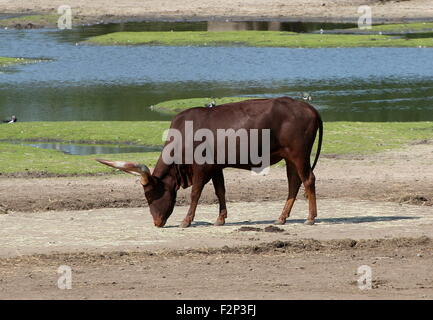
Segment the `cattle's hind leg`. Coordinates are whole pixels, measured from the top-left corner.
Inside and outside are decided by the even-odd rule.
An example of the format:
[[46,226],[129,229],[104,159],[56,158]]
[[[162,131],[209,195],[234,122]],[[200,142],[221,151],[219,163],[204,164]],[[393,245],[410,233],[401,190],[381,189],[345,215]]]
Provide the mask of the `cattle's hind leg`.
[[315,219],[317,216],[316,191],[315,193],[315,176],[312,171],[309,162],[310,161],[300,160],[294,162],[299,175],[305,188],[305,192],[307,196],[309,203],[309,214],[305,224],[312,225],[315,223]]
[[313,225],[315,223],[315,219],[317,216],[317,205],[316,201],[315,182],[315,178],[314,173],[310,170],[308,177],[303,183],[304,184],[309,203],[309,214],[305,224]]
[[224,178],[222,170],[218,170],[212,177],[212,181],[214,185],[215,192],[219,202],[219,215],[215,223],[215,226],[221,226],[225,224],[225,220],[227,217],[227,212],[225,194]]
[[297,171],[293,164],[286,160],[286,169],[288,181],[288,186],[289,188],[288,193],[288,197],[282,212],[280,216],[276,222],[276,224],[285,224],[286,220],[290,215],[291,210],[294,204],[298,192],[301,184],[301,180],[298,175]]

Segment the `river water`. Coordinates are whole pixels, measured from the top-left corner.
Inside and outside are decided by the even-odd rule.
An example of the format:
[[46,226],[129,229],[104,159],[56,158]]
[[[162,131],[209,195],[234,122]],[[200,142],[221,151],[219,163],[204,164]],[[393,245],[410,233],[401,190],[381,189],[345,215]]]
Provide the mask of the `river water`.
[[0,118],[6,118],[14,114],[22,121],[111,120],[166,120],[170,117],[151,111],[150,106],[162,101],[182,98],[236,96],[255,97],[273,97],[286,95],[299,98],[302,92],[308,92],[312,97],[312,104],[319,109],[325,121],[414,121],[433,120],[433,48],[337,48],[315,49],[288,48],[127,46],[93,46],[80,43],[89,36],[122,30],[207,30],[246,29],[302,31],[313,31],[319,27],[332,28],[336,25],[264,24],[223,25],[225,23],[155,23],[115,24],[83,27],[62,31],[45,29],[33,30],[0,30],[0,56],[23,57],[43,59],[42,62],[0,69]]

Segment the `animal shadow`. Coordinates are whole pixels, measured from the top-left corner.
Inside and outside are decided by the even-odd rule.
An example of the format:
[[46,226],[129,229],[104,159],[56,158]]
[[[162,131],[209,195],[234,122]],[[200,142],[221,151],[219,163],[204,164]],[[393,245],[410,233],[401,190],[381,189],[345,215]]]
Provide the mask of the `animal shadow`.
[[[329,218],[320,218],[316,219],[316,223],[331,224],[357,224],[362,223],[381,222],[385,222],[403,220],[407,220],[418,219],[421,217],[407,216],[364,216],[358,217],[353,217]],[[224,223],[227,226],[254,225],[270,225],[274,224],[276,220],[260,220],[258,221],[251,221],[229,222]],[[196,221],[192,223],[191,227],[213,226],[213,223],[208,222],[204,221]],[[286,224],[303,224],[305,221],[305,219],[291,219],[289,218],[286,222]]]

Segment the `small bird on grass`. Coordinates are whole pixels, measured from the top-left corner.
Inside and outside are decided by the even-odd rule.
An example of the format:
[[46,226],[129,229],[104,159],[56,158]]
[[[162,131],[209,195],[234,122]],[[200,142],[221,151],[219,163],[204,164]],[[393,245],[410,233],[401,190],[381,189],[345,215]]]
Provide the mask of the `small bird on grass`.
[[17,117],[14,115],[12,115],[11,119],[7,120],[3,120],[3,123],[13,123],[17,122]]

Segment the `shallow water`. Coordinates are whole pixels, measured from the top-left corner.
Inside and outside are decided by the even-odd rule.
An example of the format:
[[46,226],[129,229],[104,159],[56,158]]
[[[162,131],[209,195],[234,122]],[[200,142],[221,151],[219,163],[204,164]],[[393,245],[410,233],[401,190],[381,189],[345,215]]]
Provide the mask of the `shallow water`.
[[126,153],[156,152],[161,151],[160,147],[141,146],[129,145],[98,145],[78,144],[68,143],[46,142],[39,142],[25,143],[17,141],[9,141],[9,143],[18,144],[24,146],[29,146],[37,148],[56,150],[62,152],[66,154],[75,155],[105,154]]
[[78,44],[88,36],[120,30],[163,30],[181,28],[185,30],[209,28],[209,24],[203,23],[181,24],[150,23],[146,24],[124,24],[102,25],[65,31],[45,30],[0,30],[0,56],[12,56],[51,59],[41,63],[4,68],[0,74],[0,118],[7,118],[14,113],[22,121],[91,120],[161,120],[170,118],[149,110],[149,106],[165,100],[182,98],[236,96],[254,97],[259,96],[272,97],[286,95],[299,98],[302,92],[309,92],[313,98],[312,104],[318,108],[325,120],[382,121],[412,121],[433,120],[433,48],[345,48],[311,49],[224,47],[109,46],[105,47]]

